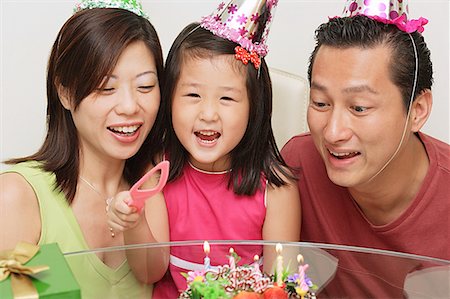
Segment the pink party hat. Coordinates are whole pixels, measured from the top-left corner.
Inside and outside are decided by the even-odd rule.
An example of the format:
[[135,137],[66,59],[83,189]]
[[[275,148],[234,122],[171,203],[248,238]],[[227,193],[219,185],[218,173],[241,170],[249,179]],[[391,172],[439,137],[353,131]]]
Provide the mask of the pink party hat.
[[[275,9],[279,0],[230,0],[227,5],[223,0],[219,5],[216,10],[210,15],[202,18],[200,25],[214,34],[221,37],[237,43],[243,48],[254,55],[258,55],[262,57],[266,56],[268,51],[266,42]],[[261,30],[264,31],[259,39],[254,35]]]
[[409,12],[408,9],[408,0],[347,0],[347,2],[342,13],[342,17],[351,17],[357,15],[365,15],[377,21],[387,24],[393,24],[403,31],[409,33],[417,31],[421,33],[424,30],[423,25],[427,24],[428,20],[421,17],[416,20],[409,20],[408,17]]

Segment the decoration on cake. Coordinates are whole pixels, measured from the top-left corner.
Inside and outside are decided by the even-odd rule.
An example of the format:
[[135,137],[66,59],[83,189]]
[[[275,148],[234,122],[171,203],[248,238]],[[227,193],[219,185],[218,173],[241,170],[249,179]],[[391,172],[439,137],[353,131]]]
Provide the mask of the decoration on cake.
[[262,272],[259,265],[259,256],[254,256],[254,263],[250,265],[238,265],[240,258],[232,247],[229,251],[228,264],[221,265],[214,267],[210,265],[210,261],[208,255],[210,251],[209,243],[205,241],[203,246],[205,251],[204,268],[203,270],[192,271],[181,274],[186,278],[187,284],[187,289],[178,297],[181,299],[200,299],[204,298],[213,299],[287,299],[291,298],[308,299],[315,299],[316,297],[314,292],[317,288],[306,274],[309,264],[304,264],[303,255],[297,255],[298,267],[298,272],[290,273],[288,269],[283,268],[282,245],[277,243],[276,248],[277,255],[274,275],[269,275]]

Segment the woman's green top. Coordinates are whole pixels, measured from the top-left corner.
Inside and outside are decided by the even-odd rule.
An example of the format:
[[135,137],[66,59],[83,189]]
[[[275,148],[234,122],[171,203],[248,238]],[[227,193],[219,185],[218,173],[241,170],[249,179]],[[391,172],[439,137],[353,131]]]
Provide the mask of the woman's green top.
[[[57,243],[63,253],[90,250],[88,246],[73,212],[66,199],[64,193],[55,187],[56,178],[54,174],[44,171],[41,167],[39,162],[31,161],[17,164],[3,172],[15,172],[24,177],[34,190],[39,204],[41,224],[41,234],[38,244]],[[95,253],[75,255],[66,255],[66,259],[80,285],[83,299],[112,298],[151,298],[152,286],[139,283],[135,278],[126,260],[116,269],[110,268],[99,259]]]

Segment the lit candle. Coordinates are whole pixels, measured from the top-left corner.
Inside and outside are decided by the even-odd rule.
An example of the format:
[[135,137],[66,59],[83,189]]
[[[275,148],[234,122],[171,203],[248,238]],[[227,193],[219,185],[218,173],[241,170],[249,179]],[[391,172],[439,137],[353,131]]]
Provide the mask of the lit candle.
[[259,261],[259,257],[260,256],[256,255],[254,257],[254,268],[256,273],[259,273],[260,272]]
[[235,249],[231,248],[229,250],[230,257],[229,255],[229,261],[230,269],[235,269],[235,265],[234,250]]
[[281,254],[282,252],[282,246],[279,242],[276,246],[277,257],[276,262],[276,268],[277,280],[276,282],[278,286],[281,286],[283,283],[282,277],[283,269],[283,258]]
[[210,246],[208,242],[209,241],[205,241],[203,245],[203,249],[205,253],[204,264],[205,270],[208,270],[210,267],[210,258],[208,257],[210,250]]
[[309,291],[309,287],[306,281],[306,271],[309,266],[308,264],[304,265],[303,264],[304,260],[302,255],[300,254],[298,255],[297,256],[297,260],[299,264],[298,268],[299,276],[299,289],[297,289],[297,294],[299,294],[301,298],[302,299],[304,299],[304,297],[307,293]]
[[299,270],[298,269],[299,275],[303,269],[303,265],[302,267],[304,260],[304,259],[302,255],[300,254],[297,255],[297,260],[299,264],[298,268]]

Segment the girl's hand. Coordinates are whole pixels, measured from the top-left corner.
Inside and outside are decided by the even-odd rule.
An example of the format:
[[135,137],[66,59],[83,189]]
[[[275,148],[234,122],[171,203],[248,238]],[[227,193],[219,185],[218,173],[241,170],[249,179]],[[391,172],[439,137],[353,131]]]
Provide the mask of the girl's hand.
[[128,203],[131,198],[129,191],[123,191],[114,196],[111,200],[107,206],[107,210],[108,222],[109,226],[115,231],[125,231],[131,229],[135,227],[139,224],[141,218],[143,218],[136,208],[128,206]]

